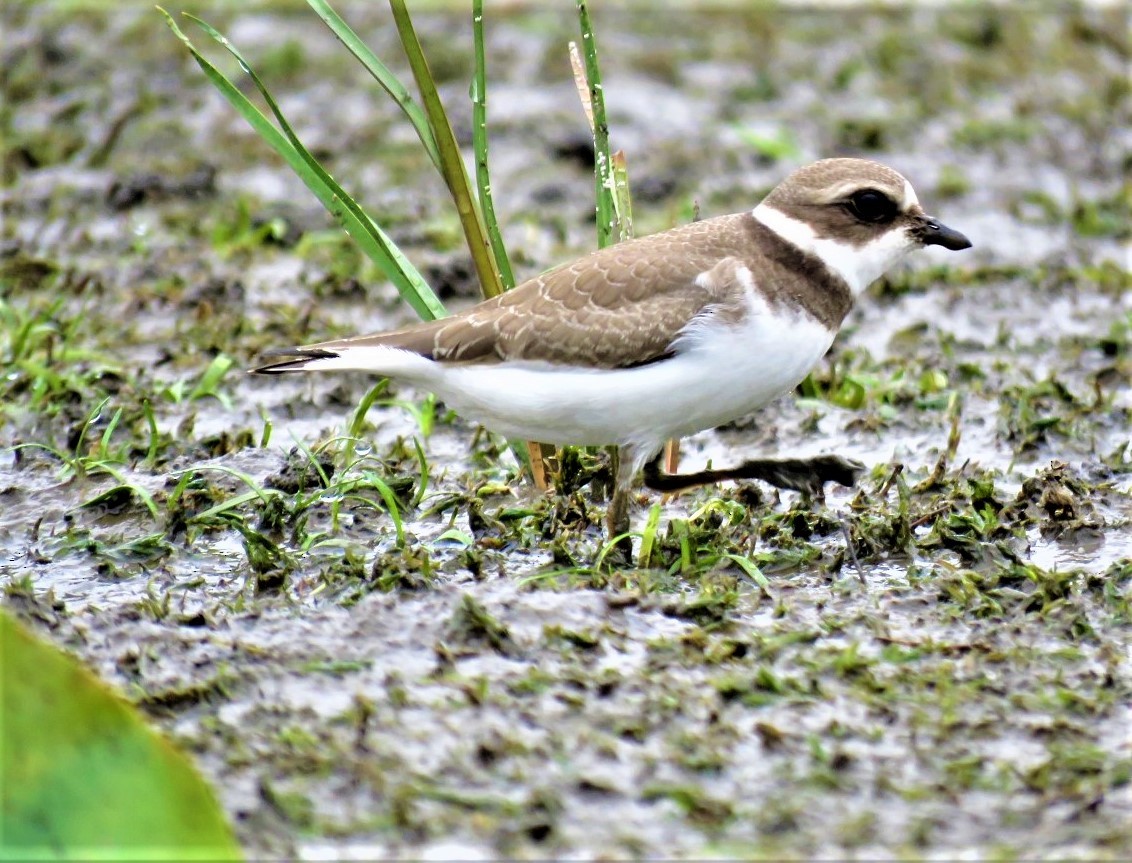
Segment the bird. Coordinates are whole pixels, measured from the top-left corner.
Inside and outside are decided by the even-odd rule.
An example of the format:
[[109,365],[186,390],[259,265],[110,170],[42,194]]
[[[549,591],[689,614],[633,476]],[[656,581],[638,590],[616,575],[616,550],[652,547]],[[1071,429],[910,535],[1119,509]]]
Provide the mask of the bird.
[[932,245],[955,251],[972,247],[966,236],[925,213],[910,182],[890,167],[861,158],[828,158],[792,170],[754,209],[701,220],[609,246],[547,271],[457,314],[384,332],[267,351],[255,374],[272,375],[329,371],[361,371],[395,379],[435,394],[457,413],[507,437],[558,445],[616,445],[616,480],[606,519],[610,538],[629,532],[629,495],[639,474],[653,490],[668,491],[729,479],[759,479],[783,488],[819,495],[828,481],[852,487],[865,465],[842,456],[752,459],[738,466],[686,474],[664,473],[659,459],[664,443],[744,417],[795,387],[825,356],[856,299],[876,280],[912,252]]

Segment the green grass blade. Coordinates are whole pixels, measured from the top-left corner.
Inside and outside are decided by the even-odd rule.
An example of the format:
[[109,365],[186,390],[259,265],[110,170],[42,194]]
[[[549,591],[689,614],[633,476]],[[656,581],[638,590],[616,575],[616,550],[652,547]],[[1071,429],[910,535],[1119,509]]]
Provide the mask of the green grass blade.
[[230,408],[230,399],[217,390],[223,378],[236,362],[233,358],[221,352],[212,361],[206,369],[200,380],[189,394],[188,399],[194,400],[211,396],[217,399]]
[[[442,174],[453,198],[485,299],[495,296],[515,283],[494,213],[487,170],[486,113],[486,87],[482,49],[482,4],[477,2],[473,13],[476,47],[476,76],[473,80],[474,135],[477,167],[477,184],[480,190],[479,199],[473,198],[465,166],[422,48],[403,0],[390,0],[390,5],[440,153]],[[532,474],[538,489],[547,487],[538,444],[528,442],[525,447],[511,442],[511,449]],[[485,223],[485,213],[490,213],[490,221]]]
[[[195,522],[202,521],[250,501],[258,499],[266,505],[271,497],[284,497],[282,493],[275,489],[263,487],[249,475],[239,470],[219,465],[199,465],[186,470],[181,474],[188,475],[210,471],[216,472],[231,476],[244,484],[250,491],[228,499],[192,516],[190,521]],[[179,482],[178,490],[183,491]]]
[[214,517],[237,508],[246,503],[259,499],[263,499],[261,495],[254,491],[249,491],[228,499],[194,515],[188,520],[192,523],[203,523]]
[[[296,439],[295,444],[317,475],[322,488],[330,487],[330,476],[319,461],[309,446],[301,440]],[[316,495],[321,493],[321,489],[317,489]],[[302,498],[297,498],[297,501]]]
[[609,148],[609,131],[606,116],[601,78],[596,45],[586,0],[577,0],[577,5],[585,64],[585,72],[592,118],[595,152],[596,213],[599,249],[613,244],[616,227],[615,222],[614,189],[611,154]]
[[417,270],[353,199],[336,182],[299,140],[266,87],[250,65],[229,41],[207,23],[186,13],[186,17],[193,21],[231,53],[259,90],[294,150],[313,173],[334,196],[330,211],[349,230],[349,226],[356,224],[362,228],[362,235],[374,240],[381,250],[381,257],[374,260],[381,265],[390,264],[387,274],[396,282],[398,277],[405,281],[408,292],[402,291],[402,295],[411,302],[419,301],[424,308],[414,307],[422,318],[431,319],[445,315],[446,311]]
[[472,91],[473,113],[473,139],[476,168],[476,178],[480,205],[491,245],[504,287],[508,289],[514,286],[514,278],[495,214],[488,165],[487,103],[483,15],[483,0],[473,0],[473,30],[475,65]]
[[136,484],[129,481],[121,470],[105,462],[95,462],[90,465],[90,475],[104,473],[110,476],[118,482],[120,486],[128,489],[139,498],[146,507],[155,521],[160,521],[159,510],[152,496],[147,490]]
[[480,283],[483,296],[490,298],[503,292],[502,278],[487,237],[482,214],[471,191],[470,182],[455,137],[441,101],[432,75],[403,0],[390,0],[390,4],[401,39],[418,87],[429,123],[437,142],[443,176],[453,198]]
[[653,547],[655,546],[659,524],[661,509],[660,504],[655,504],[650,508],[645,528],[642,533],[642,539],[638,557],[638,567],[642,569],[650,568]]
[[149,434],[149,443],[145,457],[142,463],[143,466],[151,469],[155,466],[157,453],[160,437],[155,415],[150,398],[143,398],[142,403],[143,414]]
[[441,171],[441,163],[436,141],[424,111],[411,95],[404,85],[324,0],[307,0],[308,4],[332,31],[349,51],[354,55],[401,108],[414,127],[433,164]]
[[775,598],[768,579],[761,570],[750,558],[731,553],[726,553],[721,556],[728,559],[744,572],[763,592],[770,600]]
[[389,384],[389,379],[381,379],[365,395],[357,407],[347,428],[347,435],[352,438],[360,438],[367,414],[369,410],[380,396],[385,392]]
[[640,537],[641,533],[634,531],[629,531],[609,538],[601,547],[598,554],[595,559],[592,567],[594,571],[601,571],[607,556],[625,540],[635,537]]
[[[597,49],[586,0],[576,0],[585,60],[579,58],[576,43],[570,42],[570,56],[579,96],[593,136],[595,157],[595,204],[598,246],[604,248],[619,240],[629,239],[633,233],[627,170],[624,155],[620,150],[614,158],[609,149],[609,131],[607,122]],[[617,448],[610,448],[612,454]]]
[[[575,77],[594,139],[597,240],[599,248],[603,248],[619,240],[623,241],[633,236],[632,212],[626,160],[622,151],[611,154],[609,146],[609,131],[604,102],[597,48],[586,0],[576,0],[584,54],[584,69],[579,68],[575,46],[571,43],[571,55]],[[678,444],[668,444],[674,451]]]
[[[369,256],[393,282],[401,295],[423,319],[430,320],[445,315],[445,309],[424,279],[392,241],[321,168],[315,169],[316,163],[307,151],[277,129],[265,115],[222,73],[204,57],[167,12],[159,7],[173,33],[183,42],[208,79],[252,127],[288,164]],[[202,22],[197,21],[230,51],[251,75],[250,69],[222,36]]]
[[101,460],[108,460],[110,455],[109,449],[111,440],[123,414],[123,408],[119,407],[115,412],[103,433],[101,437],[98,449],[98,458]]
[[428,459],[418,438],[414,436],[413,441],[415,453],[418,461],[419,469],[419,478],[418,487],[411,504],[414,509],[419,507],[428,489],[430,475]]
[[259,444],[259,448],[266,449],[270,443],[273,427],[270,417],[261,405],[259,410],[261,419],[264,422]]
[[373,471],[365,471],[363,475],[366,482],[376,489],[382,498],[394,525],[396,537],[396,548],[403,548],[405,544],[405,531],[401,509],[401,505],[396,495],[386,482]]
[[110,401],[112,397],[108,396],[99,402],[97,406],[87,415],[74,448],[74,452],[76,459],[81,459],[83,455],[83,447],[88,433],[91,427],[100,417],[102,412]]

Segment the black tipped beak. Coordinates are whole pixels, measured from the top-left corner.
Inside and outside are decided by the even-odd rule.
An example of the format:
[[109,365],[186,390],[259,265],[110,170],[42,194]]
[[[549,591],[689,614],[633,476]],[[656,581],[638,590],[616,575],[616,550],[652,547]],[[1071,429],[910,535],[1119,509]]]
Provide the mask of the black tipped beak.
[[930,217],[924,217],[923,221],[918,233],[924,246],[933,245],[938,245],[953,251],[964,250],[972,247],[971,241],[963,234]]

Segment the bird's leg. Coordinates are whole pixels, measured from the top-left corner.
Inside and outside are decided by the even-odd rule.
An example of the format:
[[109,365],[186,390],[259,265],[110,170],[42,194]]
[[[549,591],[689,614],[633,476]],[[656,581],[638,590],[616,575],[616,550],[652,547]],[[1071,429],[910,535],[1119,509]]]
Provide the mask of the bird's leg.
[[630,492],[639,461],[633,452],[627,447],[618,447],[613,449],[613,462],[614,486],[607,512],[607,528],[609,540],[619,536],[623,536],[610,551],[613,560],[626,564],[632,561],[632,537],[624,536],[630,529]]
[[607,529],[611,538],[628,532],[630,527],[629,510],[629,490],[618,485],[613,492],[607,512]]
[[795,490],[820,499],[825,482],[834,482],[851,488],[865,467],[862,462],[833,455],[824,455],[810,458],[756,459],[745,462],[734,468],[714,469],[685,474],[667,474],[663,472],[658,456],[653,458],[644,466],[644,483],[651,489],[664,492],[676,491],[690,487],[728,480],[759,479],[781,489]]

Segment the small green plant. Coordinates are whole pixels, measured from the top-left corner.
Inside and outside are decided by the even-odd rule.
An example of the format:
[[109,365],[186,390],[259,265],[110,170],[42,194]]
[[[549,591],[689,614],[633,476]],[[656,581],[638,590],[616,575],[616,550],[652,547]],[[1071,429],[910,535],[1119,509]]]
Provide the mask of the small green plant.
[[[105,419],[110,400],[108,396],[98,403],[87,415],[81,426],[76,442],[70,451],[39,442],[16,444],[12,449],[18,452],[25,450],[39,450],[47,453],[59,461],[60,467],[57,476],[61,482],[76,480],[81,482],[93,477],[108,476],[118,483],[102,493],[81,505],[87,507],[112,503],[116,506],[126,499],[133,498],[140,502],[155,520],[159,520],[159,509],[150,492],[127,477],[125,468],[129,462],[132,449],[129,442],[115,444],[114,439],[125,409],[119,407]],[[146,459],[155,456],[156,438],[152,437]],[[96,435],[95,428],[105,420],[101,434]]]

